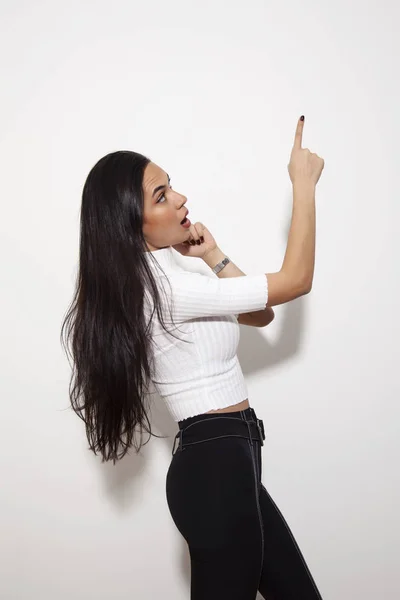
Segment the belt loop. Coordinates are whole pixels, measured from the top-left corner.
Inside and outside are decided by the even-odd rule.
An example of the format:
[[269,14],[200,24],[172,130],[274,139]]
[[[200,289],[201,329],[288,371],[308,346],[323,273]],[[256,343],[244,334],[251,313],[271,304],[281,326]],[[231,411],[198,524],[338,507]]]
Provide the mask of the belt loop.
[[261,446],[265,445],[264,444],[264,440],[266,439],[264,425],[262,420],[258,418],[255,411],[253,407],[250,407],[252,415],[255,420],[259,433]]
[[177,438],[180,436],[180,440],[176,449],[176,453],[178,451],[181,446],[181,450],[182,449],[183,443],[182,441],[183,429],[179,429],[181,430],[176,434],[173,445],[172,454],[173,456],[175,452],[175,446]]
[[172,451],[172,456],[174,456],[175,446],[177,438],[177,436],[180,434],[176,434],[174,438],[173,446]]
[[183,451],[183,427],[179,432],[180,439],[177,450]]
[[250,426],[248,420],[245,418],[244,413],[243,411],[239,411],[241,412],[242,419],[244,419],[246,423],[248,429],[250,442],[251,446],[253,446],[253,442],[251,432]]
[[261,419],[256,418],[256,421],[258,429],[260,434],[260,438],[261,446],[263,446],[266,435],[265,437],[265,432],[263,422]]

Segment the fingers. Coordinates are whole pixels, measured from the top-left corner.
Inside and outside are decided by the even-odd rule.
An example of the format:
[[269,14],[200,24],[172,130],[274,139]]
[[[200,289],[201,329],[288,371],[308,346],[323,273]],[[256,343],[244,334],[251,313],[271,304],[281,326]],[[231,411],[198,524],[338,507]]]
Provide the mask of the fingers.
[[190,245],[194,245],[196,244],[198,245],[204,241],[203,231],[204,227],[202,223],[198,222],[196,224],[192,224],[189,229],[192,238],[188,241]]
[[198,222],[193,225],[193,237],[197,240],[199,239],[201,234],[200,233],[200,225]]
[[302,137],[304,125],[304,117],[303,120],[299,119],[297,125],[295,135],[293,148],[300,149],[302,146]]

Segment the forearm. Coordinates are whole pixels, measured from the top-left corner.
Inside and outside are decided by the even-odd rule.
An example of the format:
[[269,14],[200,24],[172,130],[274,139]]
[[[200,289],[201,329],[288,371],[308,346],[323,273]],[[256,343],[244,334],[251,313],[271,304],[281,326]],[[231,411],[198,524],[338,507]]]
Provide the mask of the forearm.
[[285,271],[292,279],[296,279],[305,284],[306,288],[311,288],[314,273],[315,257],[316,220],[315,197],[315,185],[308,182],[301,182],[293,184],[293,204],[292,217],[287,246],[282,266],[282,271]]

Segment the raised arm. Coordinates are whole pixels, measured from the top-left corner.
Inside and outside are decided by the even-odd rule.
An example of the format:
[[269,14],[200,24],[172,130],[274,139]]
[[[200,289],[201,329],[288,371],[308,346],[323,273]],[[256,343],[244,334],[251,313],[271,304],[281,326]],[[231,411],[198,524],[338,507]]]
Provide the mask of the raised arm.
[[[268,299],[266,307],[271,307],[288,302],[303,295],[307,294],[311,291],[314,272],[315,258],[316,217],[315,198],[316,185],[320,177],[324,164],[324,160],[310,150],[302,148],[302,137],[304,122],[300,117],[296,128],[295,137],[288,168],[293,188],[293,203],[291,224],[289,232],[287,246],[281,270],[273,273],[266,273],[268,284]],[[212,268],[226,256],[221,249],[217,248],[204,256],[203,260]],[[229,263],[218,274],[221,278],[236,276],[244,274],[233,263]]]

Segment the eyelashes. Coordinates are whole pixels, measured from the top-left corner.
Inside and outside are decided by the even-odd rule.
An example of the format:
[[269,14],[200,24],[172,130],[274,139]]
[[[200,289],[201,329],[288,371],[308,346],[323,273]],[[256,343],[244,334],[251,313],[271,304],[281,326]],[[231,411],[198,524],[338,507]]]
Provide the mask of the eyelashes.
[[[158,199],[156,203],[160,203],[158,202],[163,198],[165,198],[165,191]],[[171,190],[172,188],[172,186],[168,186],[170,187]]]

